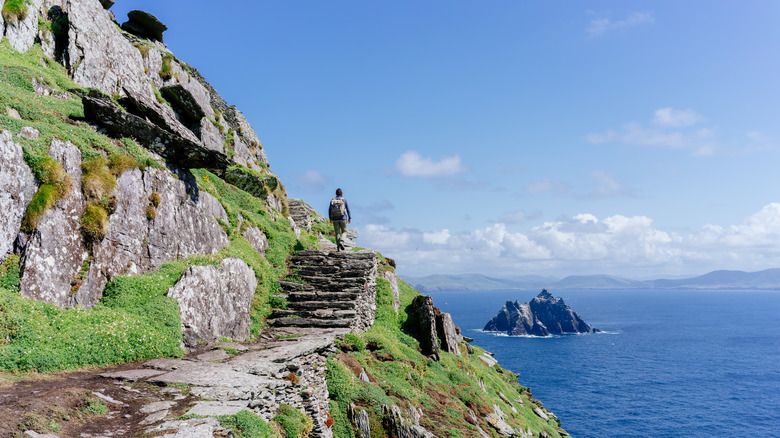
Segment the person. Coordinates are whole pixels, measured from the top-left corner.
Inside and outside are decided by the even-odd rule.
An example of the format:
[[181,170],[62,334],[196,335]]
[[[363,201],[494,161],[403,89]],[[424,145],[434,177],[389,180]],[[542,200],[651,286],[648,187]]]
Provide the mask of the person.
[[333,225],[336,239],[337,250],[340,251],[346,249],[342,243],[342,236],[346,233],[348,224],[351,223],[351,215],[347,201],[343,196],[343,192],[341,188],[336,189],[336,197],[331,200],[328,210],[330,221]]

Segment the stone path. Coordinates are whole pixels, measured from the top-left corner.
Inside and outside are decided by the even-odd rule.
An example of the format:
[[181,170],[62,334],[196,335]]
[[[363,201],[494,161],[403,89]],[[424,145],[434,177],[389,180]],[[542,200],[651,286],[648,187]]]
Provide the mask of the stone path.
[[373,323],[375,309],[377,261],[376,253],[369,251],[335,251],[335,246],[330,244],[333,250],[326,249],[301,251],[290,259],[290,275],[287,280],[293,278],[297,281],[280,281],[282,294],[288,301],[287,309],[275,309],[269,320],[269,324],[276,327],[347,328],[353,331],[363,331],[370,327]]
[[[151,402],[141,408],[139,412],[145,415],[140,424],[147,426],[146,433],[167,437],[212,437],[219,429],[219,424],[215,417],[250,409],[270,422],[281,403],[304,409],[314,421],[313,437],[332,437],[332,433],[326,425],[329,395],[325,381],[325,360],[333,350],[333,342],[336,336],[346,333],[345,329],[306,329],[292,328],[271,330],[273,336],[266,335],[256,344],[218,344],[212,351],[181,359],[157,359],[144,362],[140,368],[106,372],[99,375],[122,384],[128,382],[141,382],[168,388],[172,391],[187,393],[179,399],[190,407],[185,412],[177,408],[178,400]],[[180,420],[184,416],[206,417]],[[116,435],[108,432],[105,436]]]

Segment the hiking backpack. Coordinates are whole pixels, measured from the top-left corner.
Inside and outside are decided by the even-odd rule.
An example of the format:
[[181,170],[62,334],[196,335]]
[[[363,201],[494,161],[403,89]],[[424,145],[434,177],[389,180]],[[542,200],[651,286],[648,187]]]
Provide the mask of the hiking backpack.
[[347,213],[345,205],[345,199],[338,197],[331,199],[329,210],[329,218],[332,220],[339,220],[345,217]]

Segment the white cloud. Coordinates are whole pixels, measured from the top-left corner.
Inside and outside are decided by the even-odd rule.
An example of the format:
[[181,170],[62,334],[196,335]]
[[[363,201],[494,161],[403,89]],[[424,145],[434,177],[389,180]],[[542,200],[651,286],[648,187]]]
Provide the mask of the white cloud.
[[630,28],[645,24],[652,24],[656,20],[651,12],[631,12],[627,17],[621,20],[614,21],[608,18],[596,18],[592,20],[586,30],[586,32],[589,36],[594,37],[600,36],[613,31]]
[[706,224],[697,232],[684,235],[657,229],[650,217],[614,215],[602,219],[590,213],[577,214],[569,219],[543,223],[525,232],[512,232],[502,222],[468,232],[454,233],[447,229],[425,232],[413,229],[395,230],[371,224],[361,231],[361,246],[375,248],[398,261],[401,274],[424,275],[436,273],[478,273],[510,276],[515,273],[535,273],[547,275],[597,274],[604,273],[632,278],[636,276],[697,275],[717,269],[736,269],[755,271],[780,265],[780,203],[770,203],[738,225],[724,226]]
[[704,119],[692,109],[681,110],[677,110],[670,107],[655,110],[653,121],[656,125],[670,127],[683,127],[693,125]]
[[424,157],[414,151],[407,151],[400,156],[396,162],[396,168],[403,176],[429,177],[444,176],[451,176],[465,171],[467,169],[462,165],[460,155],[456,155],[449,157],[444,157],[439,161],[435,161],[429,157]]
[[633,121],[625,124],[620,129],[588,134],[585,140],[593,144],[599,144],[615,142],[631,145],[658,147],[674,149],[690,149],[695,156],[706,156],[714,154],[718,148],[715,142],[716,134],[714,129],[705,127],[699,128],[693,126],[705,119],[692,109],[678,110],[669,107],[656,110],[652,121],[653,127],[645,127],[641,124]]

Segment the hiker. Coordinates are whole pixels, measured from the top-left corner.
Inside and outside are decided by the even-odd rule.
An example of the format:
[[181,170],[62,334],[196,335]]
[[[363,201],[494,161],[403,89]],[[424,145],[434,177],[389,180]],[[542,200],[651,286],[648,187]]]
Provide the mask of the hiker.
[[351,215],[347,201],[343,196],[342,188],[338,188],[336,191],[336,197],[330,201],[329,210],[328,208],[330,221],[333,225],[336,238],[337,251],[340,251],[346,249],[342,243],[342,235],[346,233],[347,229],[347,224],[351,223]]

